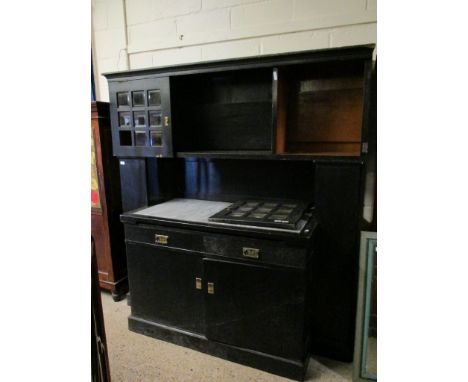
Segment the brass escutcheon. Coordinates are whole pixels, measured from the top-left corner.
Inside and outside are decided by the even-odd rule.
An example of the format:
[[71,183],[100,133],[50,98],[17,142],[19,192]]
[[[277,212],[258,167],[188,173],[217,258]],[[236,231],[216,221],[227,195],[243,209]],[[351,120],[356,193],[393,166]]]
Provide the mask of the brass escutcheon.
[[214,283],[210,282],[208,282],[207,285],[207,290],[209,294],[214,294]]
[[168,238],[170,238],[166,235],[155,234],[155,242],[156,244],[160,244],[167,245],[168,243]]
[[255,248],[253,248],[243,247],[242,252],[243,256],[245,257],[258,259],[260,250]]

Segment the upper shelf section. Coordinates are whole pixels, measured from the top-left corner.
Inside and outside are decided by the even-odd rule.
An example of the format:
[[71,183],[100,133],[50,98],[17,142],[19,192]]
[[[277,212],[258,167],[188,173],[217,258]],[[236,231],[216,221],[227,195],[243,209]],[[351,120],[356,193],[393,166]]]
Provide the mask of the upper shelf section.
[[276,153],[332,155],[336,152],[340,155],[359,155],[361,151],[364,106],[365,66],[363,61],[354,60],[347,62],[331,62],[283,66],[278,68],[277,100]]
[[227,71],[186,76],[178,76],[171,79],[172,106],[174,119],[174,141],[178,152],[221,151],[266,151],[271,153],[273,149],[272,140],[273,119],[272,106],[272,68],[262,68],[237,71]]
[[121,157],[142,157],[203,156],[208,152],[210,157],[250,157],[288,159],[293,158],[359,156],[365,151],[367,136],[367,115],[372,51],[372,47],[359,47],[241,59],[107,74],[109,84],[114,151],[114,155]]

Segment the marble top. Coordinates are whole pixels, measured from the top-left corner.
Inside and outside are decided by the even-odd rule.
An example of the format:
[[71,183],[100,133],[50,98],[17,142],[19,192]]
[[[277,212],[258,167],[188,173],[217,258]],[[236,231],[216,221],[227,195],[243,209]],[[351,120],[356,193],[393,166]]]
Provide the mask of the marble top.
[[305,220],[299,221],[297,229],[290,229],[266,227],[216,222],[212,222],[208,220],[209,217],[229,206],[234,203],[224,202],[193,199],[176,198],[138,211],[134,214],[165,219],[191,222],[209,224],[215,226],[227,226],[234,227],[253,228],[261,230],[300,233],[306,224]]

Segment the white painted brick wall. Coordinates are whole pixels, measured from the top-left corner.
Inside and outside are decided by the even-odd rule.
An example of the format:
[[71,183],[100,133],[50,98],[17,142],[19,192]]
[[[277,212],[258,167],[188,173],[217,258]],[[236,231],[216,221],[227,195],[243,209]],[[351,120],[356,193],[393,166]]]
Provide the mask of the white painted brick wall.
[[324,49],[329,47],[330,30],[324,30],[308,31],[269,36],[262,38],[262,54],[272,54],[293,51],[309,50],[311,46],[314,49]]
[[127,47],[125,34],[126,34],[125,28],[112,28],[114,29],[99,30],[94,32],[94,51],[98,57],[103,58],[111,58],[117,56],[118,57],[119,52]]
[[296,0],[294,3],[294,17],[304,19],[302,18],[310,19],[318,16],[331,15],[339,13],[347,13],[360,12],[366,8],[366,0]]
[[233,29],[251,26],[258,26],[266,24],[276,24],[287,21],[292,20],[294,2],[290,0],[271,0],[258,3],[249,4],[242,6],[233,7],[231,10],[231,26]]
[[148,51],[163,44],[175,44],[177,41],[177,29],[175,19],[162,19],[146,23],[130,26],[127,28],[128,32],[128,45],[134,53],[135,52]]
[[212,41],[213,37],[217,41],[227,35],[230,29],[230,9],[225,8],[223,9],[208,10],[185,16],[179,17],[177,20],[177,31],[180,44],[187,44],[202,41]]
[[151,0],[126,0],[127,18],[127,25],[134,25],[152,21],[159,19],[168,18],[181,15],[197,13],[201,10],[202,0],[161,0],[157,1]]
[[201,52],[202,48],[199,46],[191,46],[189,47],[185,47],[170,49],[161,50],[153,53],[153,66],[167,66],[185,63],[190,62],[197,62],[202,60],[202,56]]
[[96,0],[92,0],[92,43],[97,99],[108,101],[108,90],[106,80],[100,74],[106,72],[204,61],[306,50],[376,43],[377,0],[371,0]]
[[257,2],[261,2],[265,0],[202,0],[202,8],[205,9],[221,8],[225,8],[237,5],[247,4],[251,4]]
[[213,44],[209,44],[202,46],[202,57],[204,61],[216,60],[240,57],[255,56],[260,54],[261,39],[246,39],[244,40],[239,40],[217,43]]
[[334,30],[330,33],[330,47],[338,47],[354,45],[361,44],[369,44],[375,42],[375,37],[377,33],[376,24],[372,23],[373,24],[364,24],[338,28]]

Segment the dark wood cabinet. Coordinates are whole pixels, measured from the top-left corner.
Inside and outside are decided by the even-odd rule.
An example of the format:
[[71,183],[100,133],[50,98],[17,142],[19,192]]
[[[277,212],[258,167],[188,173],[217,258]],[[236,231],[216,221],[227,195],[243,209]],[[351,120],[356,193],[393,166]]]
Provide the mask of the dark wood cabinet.
[[[316,226],[315,220],[310,221],[306,234],[290,234],[288,240],[281,236],[282,232],[268,231],[263,232],[264,237],[253,228],[246,237],[223,232],[223,226],[213,226],[208,230],[200,226],[184,227],[184,223],[155,221],[154,217],[144,215],[146,208],[121,215],[125,224],[130,288],[132,297],[129,327],[137,332],[168,340],[198,350],[286,376],[301,379],[307,367],[310,337],[308,310],[310,263],[312,252],[309,243]],[[254,246],[258,253],[258,258],[246,258],[243,250]]]
[[[150,69],[105,74],[109,84],[113,131],[114,155],[124,157],[169,157],[201,155],[270,156],[300,155],[345,156],[359,156],[367,151],[367,112],[369,80],[371,69],[372,47],[358,47],[316,52],[307,52],[228,61],[205,64],[182,65],[169,68]],[[161,112],[162,129],[154,129],[149,121],[151,111]],[[162,131],[161,145],[154,145],[148,134],[154,131]],[[157,107],[149,105],[150,95],[152,91],[159,92],[160,102]]]
[[128,286],[124,236],[123,228],[119,220],[119,216],[122,212],[121,204],[120,179],[118,160],[112,156],[112,150],[111,127],[109,117],[109,103],[93,102],[91,106],[91,200],[91,234],[95,244],[100,288],[109,290],[115,300],[121,299],[127,292]]
[[[353,355],[357,281],[359,232],[374,224],[363,217],[364,193],[375,192],[374,185],[366,181],[375,163],[375,132],[372,47],[364,46],[185,65],[106,74],[110,94],[113,150],[120,167],[122,203],[131,295],[130,330],[295,379],[303,379],[310,353],[352,362]],[[210,221],[203,211],[222,212],[218,206],[255,199],[293,200],[312,206],[301,229],[280,229]],[[163,134],[156,145],[151,137],[154,132]],[[249,251],[260,255],[248,258]]]

